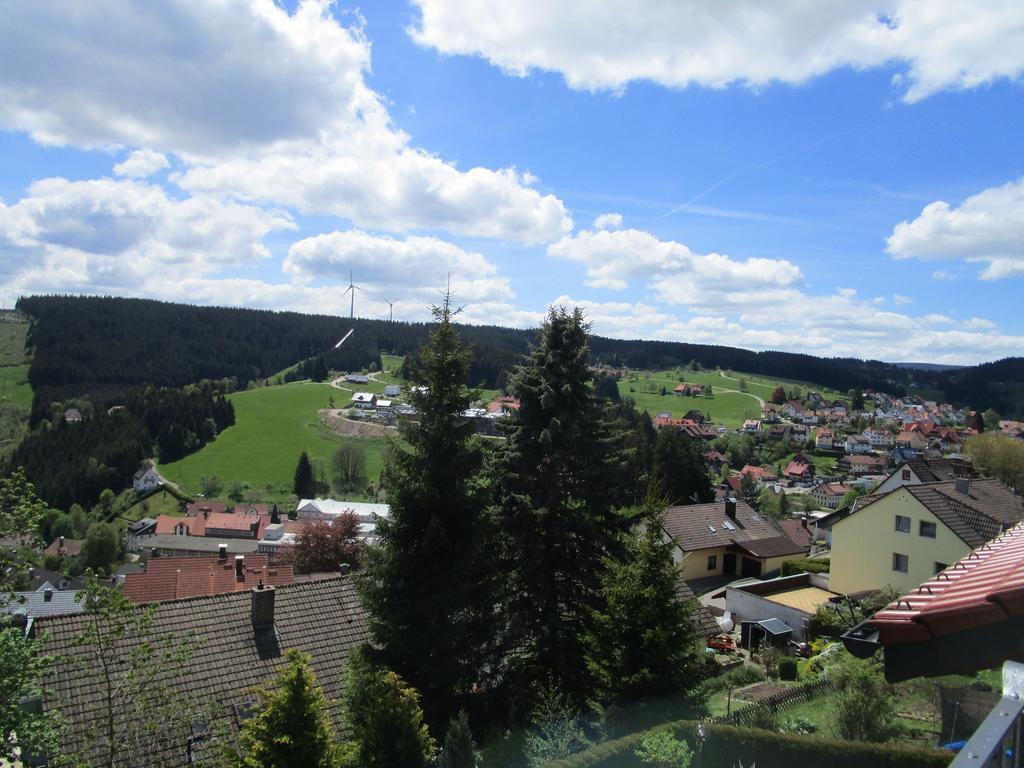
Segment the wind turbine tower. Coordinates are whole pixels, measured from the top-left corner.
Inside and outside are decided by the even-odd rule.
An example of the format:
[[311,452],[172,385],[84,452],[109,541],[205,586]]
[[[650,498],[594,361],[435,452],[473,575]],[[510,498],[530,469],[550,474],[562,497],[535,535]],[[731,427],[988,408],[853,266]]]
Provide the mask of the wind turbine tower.
[[351,293],[350,300],[350,319],[354,319],[354,298],[356,290],[362,290],[354,283],[351,270],[350,271],[350,283],[343,295]]
[[393,306],[398,300],[386,300],[389,306],[389,322],[393,322]]

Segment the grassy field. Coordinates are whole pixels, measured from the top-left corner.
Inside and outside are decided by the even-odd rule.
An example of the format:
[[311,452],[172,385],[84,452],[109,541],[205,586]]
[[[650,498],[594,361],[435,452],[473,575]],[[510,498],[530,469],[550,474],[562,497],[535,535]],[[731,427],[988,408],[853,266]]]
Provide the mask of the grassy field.
[[28,321],[26,317],[17,312],[5,311],[0,314],[0,403],[9,402],[24,408],[30,408],[32,400],[32,391],[27,379],[30,359],[26,352],[25,345],[28,328]]
[[230,395],[236,414],[236,423],[198,452],[176,462],[160,466],[161,473],[179,485],[188,494],[200,493],[200,478],[205,475],[217,475],[224,485],[224,494],[233,481],[248,483],[251,494],[267,501],[283,501],[290,497],[296,463],[302,451],[307,451],[311,459],[320,459],[327,463],[343,439],[356,440],[367,449],[367,476],[376,483],[382,467],[383,438],[343,438],[332,433],[321,425],[316,411],[326,407],[332,394],[339,408],[344,394],[326,384],[303,382],[251,390]]

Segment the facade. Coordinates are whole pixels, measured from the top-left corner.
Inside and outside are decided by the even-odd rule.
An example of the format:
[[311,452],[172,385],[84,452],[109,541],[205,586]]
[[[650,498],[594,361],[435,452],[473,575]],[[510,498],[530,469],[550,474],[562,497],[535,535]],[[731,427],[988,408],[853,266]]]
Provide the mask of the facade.
[[139,469],[135,474],[133,478],[133,490],[137,493],[145,493],[160,487],[163,483],[163,479],[153,466],[146,466]]
[[377,397],[374,393],[364,392],[357,392],[353,394],[352,402],[352,406],[361,409],[372,409],[376,406]]
[[852,489],[852,486],[842,483],[822,483],[811,490],[811,496],[820,507],[826,508],[832,510],[837,509],[846,493]]
[[948,481],[960,477],[969,477],[972,473],[971,465],[960,460],[933,458],[914,458],[901,463],[876,489],[876,493],[884,493],[905,485],[915,485],[926,483]]
[[891,492],[861,498],[852,513],[832,525],[831,586],[835,591],[849,594],[891,586],[901,593],[909,591],[1009,527],[1024,519],[1024,508],[1021,499],[997,480],[964,480],[903,486]]
[[840,594],[830,591],[828,576],[804,573],[770,580],[729,586],[726,591],[726,610],[730,611],[735,622],[757,622],[770,619],[776,619],[783,622],[792,630],[794,640],[806,641],[806,628],[811,618],[820,606],[841,598]]

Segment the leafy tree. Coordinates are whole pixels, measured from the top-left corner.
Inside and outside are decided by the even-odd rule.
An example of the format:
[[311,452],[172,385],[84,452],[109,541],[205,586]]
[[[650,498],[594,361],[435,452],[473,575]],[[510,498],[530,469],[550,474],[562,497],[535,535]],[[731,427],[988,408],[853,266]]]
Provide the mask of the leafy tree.
[[476,746],[470,729],[468,717],[465,712],[461,711],[458,716],[451,719],[438,762],[438,768],[475,768],[478,762],[477,757]]
[[[38,530],[48,507],[36,496],[34,487],[26,478],[22,469],[17,468],[7,476],[0,478],[0,539],[20,539],[27,548],[39,545]],[[30,564],[6,547],[0,547],[0,601],[14,591],[27,573]]]
[[758,503],[758,495],[757,484],[750,471],[741,475],[740,480],[740,495],[743,501],[755,509]]
[[334,490],[339,493],[344,493],[365,487],[367,479],[366,470],[366,449],[356,441],[347,441],[340,444],[331,459],[331,480]]
[[102,522],[96,522],[89,526],[81,550],[81,556],[86,567],[107,572],[112,563],[119,559],[121,552],[121,539],[118,531],[113,525]]
[[1001,418],[1000,414],[993,409],[989,408],[983,412],[982,416],[985,430],[991,432],[999,429],[999,422]]
[[900,730],[897,715],[893,690],[885,681],[878,661],[874,659],[861,660],[849,656],[842,661],[828,666],[829,677],[837,684],[838,691],[830,697],[831,707],[836,735],[844,739],[853,741],[884,742],[895,736]]
[[496,542],[492,517],[487,513],[485,491],[479,477],[484,457],[472,422],[463,416],[474,396],[465,386],[470,356],[452,321],[457,311],[446,294],[441,305],[433,309],[435,325],[429,341],[409,367],[409,380],[422,388],[409,391],[419,415],[418,421],[401,423],[402,443],[391,443],[383,479],[390,505],[390,516],[376,525],[377,544],[367,551],[366,574],[359,582],[373,637],[385,651],[387,664],[422,693],[429,721],[439,728],[472,698],[472,691],[489,688],[488,676],[500,673],[493,645],[500,636],[494,617],[497,600]]
[[672,545],[662,536],[660,516],[652,505],[648,510],[643,528],[626,536],[625,556],[621,559],[605,557],[601,574],[601,590],[604,606],[594,611],[592,633],[588,638],[587,663],[597,683],[598,697],[602,704],[627,704],[640,699],[692,690],[702,679],[692,616],[694,605],[677,599],[677,592],[680,573],[672,558]]
[[703,444],[677,429],[664,428],[659,430],[653,448],[652,479],[657,485],[658,491],[672,504],[706,503],[714,500],[714,491],[711,486]]
[[738,387],[739,391],[744,393],[748,392],[749,388],[747,380],[744,377],[739,379]]
[[756,507],[760,513],[778,519],[782,518],[782,513],[780,500],[780,496],[785,494],[777,494],[769,488],[764,488],[757,496],[757,500]]
[[966,448],[972,457],[977,468],[984,473],[998,478],[1012,488],[1020,489],[1024,488],[1024,442],[1012,438],[998,431],[991,431],[968,438]]
[[327,700],[312,671],[309,657],[292,648],[286,654],[287,665],[272,683],[270,690],[258,688],[254,691],[260,700],[258,713],[244,722],[239,735],[237,750],[228,750],[228,763],[237,768],[331,768],[337,763],[338,750],[328,710]]
[[229,498],[237,502],[241,502],[244,496],[247,486],[244,482],[237,480],[233,480],[229,486]]
[[531,717],[532,728],[526,736],[524,743],[524,755],[529,768],[539,768],[554,760],[562,758],[586,748],[590,743],[583,732],[580,711],[572,703],[569,697],[559,691],[551,680],[541,686],[538,698]]
[[200,479],[200,486],[203,496],[207,498],[211,498],[215,497],[221,492],[223,485],[219,477],[215,475],[203,475]]
[[864,398],[862,390],[859,388],[855,388],[851,390],[851,409],[857,411],[864,411]]
[[854,504],[860,496],[865,495],[865,491],[861,488],[853,488],[845,493],[840,503],[840,508],[848,507]]
[[311,498],[315,496],[315,485],[312,466],[309,459],[307,452],[303,451],[300,456],[294,475],[293,492],[300,498]]
[[341,563],[347,563],[356,569],[359,565],[362,546],[359,539],[359,520],[353,513],[342,513],[330,521],[324,520],[309,520],[297,534],[294,545],[289,548],[285,554],[285,561],[292,564],[297,573],[330,572],[337,571]]
[[343,698],[345,717],[351,737],[359,745],[360,763],[364,768],[424,768],[434,751],[435,745],[423,720],[423,714],[416,691],[407,685],[396,673],[374,665],[365,648],[350,653],[347,666]]
[[587,326],[580,308],[570,311],[552,308],[541,328],[537,347],[514,375],[511,388],[521,405],[507,426],[507,440],[498,453],[494,469],[498,480],[498,512],[506,539],[504,568],[509,592],[505,619],[516,645],[511,676],[522,701],[548,676],[574,701],[582,702],[592,692],[583,649],[599,599],[599,574],[603,558],[618,550],[618,533],[629,526],[626,517],[613,512],[614,489],[625,463],[615,452],[614,442],[592,392],[587,357]]
[[97,716],[84,732],[85,744],[79,757],[90,765],[110,768],[131,763],[134,756],[181,748],[182,736],[197,719],[206,719],[203,708],[195,702],[178,694],[174,687],[177,676],[191,673],[187,665],[196,641],[191,636],[156,635],[153,630],[153,616],[156,606],[140,607],[131,603],[118,588],[104,586],[91,571],[86,571],[86,582],[78,597],[85,605],[87,620],[82,634],[72,640],[74,654],[67,662],[98,670],[100,691]]
[[786,390],[780,385],[773,390],[770,397],[770,401],[775,404],[783,405],[786,401]]
[[675,737],[670,731],[660,730],[649,734],[642,739],[641,744],[635,753],[643,764],[657,768],[689,768],[693,759],[693,753],[686,741]]
[[0,760],[5,764],[19,764],[16,757],[57,751],[60,719],[53,711],[43,714],[36,713],[21,705],[20,701],[41,696],[40,681],[51,665],[52,659],[42,654],[41,645],[37,640],[26,638],[21,627],[0,628]]

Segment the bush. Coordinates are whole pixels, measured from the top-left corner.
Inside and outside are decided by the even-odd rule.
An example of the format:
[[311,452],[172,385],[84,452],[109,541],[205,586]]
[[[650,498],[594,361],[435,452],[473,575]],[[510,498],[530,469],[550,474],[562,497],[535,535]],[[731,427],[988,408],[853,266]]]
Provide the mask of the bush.
[[765,680],[761,670],[752,666],[743,665],[730,670],[720,676],[707,680],[704,684],[705,693],[712,694],[730,688],[736,688]]
[[804,573],[830,573],[830,561],[826,559],[817,559],[815,560],[805,559],[799,560],[788,560],[783,562],[780,571],[781,576],[789,576]]
[[[705,735],[699,761],[702,768],[733,768],[740,760],[745,767],[756,763],[758,768],[791,768],[795,765],[827,765],[832,768],[947,768],[952,755],[946,751],[916,747],[871,744],[796,734],[780,734],[757,729],[704,724]],[[636,768],[637,760],[635,753],[650,732],[646,731],[602,743],[570,757],[549,763],[545,768]],[[684,739],[696,749],[696,723],[681,721],[657,729],[667,730]]]
[[791,657],[785,657],[778,662],[778,675],[781,680],[797,680],[797,660]]

